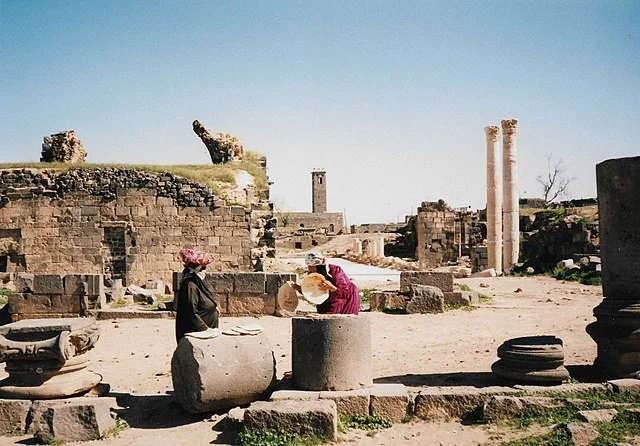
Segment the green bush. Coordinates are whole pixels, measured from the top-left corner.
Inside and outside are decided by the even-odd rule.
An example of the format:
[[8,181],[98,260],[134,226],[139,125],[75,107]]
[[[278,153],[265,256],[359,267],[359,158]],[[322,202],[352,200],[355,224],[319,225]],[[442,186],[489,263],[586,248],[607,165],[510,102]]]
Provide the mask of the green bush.
[[293,432],[281,431],[277,432],[264,429],[244,429],[236,436],[233,446],[308,446],[319,445],[328,442],[327,438],[315,436],[301,436]]
[[578,268],[570,269],[566,269],[559,267],[555,267],[550,273],[551,276],[559,280],[574,281],[587,285],[602,285],[602,277],[600,272],[590,270],[588,266],[584,265],[577,269]]
[[340,420],[343,425],[349,428],[359,429],[371,431],[375,431],[392,427],[392,422],[389,420],[379,416],[373,415],[349,415],[347,416],[341,416]]

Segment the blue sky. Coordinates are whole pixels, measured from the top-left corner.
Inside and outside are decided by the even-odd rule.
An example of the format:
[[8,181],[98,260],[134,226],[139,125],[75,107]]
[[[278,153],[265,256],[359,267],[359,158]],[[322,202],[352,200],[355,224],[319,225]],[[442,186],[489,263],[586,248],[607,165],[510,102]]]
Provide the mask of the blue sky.
[[345,212],[348,224],[402,220],[422,202],[443,199],[453,206],[485,207],[486,145],[483,127],[507,118],[518,118],[518,172],[521,196],[541,196],[535,177],[546,170],[546,153],[564,161],[567,176],[574,176],[570,197],[592,197],[596,195],[595,165],[605,159],[640,155],[640,1],[334,1],[34,1],[0,0],[0,162],[39,161],[43,136],[73,128],[88,150],[87,163],[209,164],[207,150],[190,127],[195,118],[210,129],[235,134],[246,147],[267,155],[274,203],[280,210],[311,210],[311,170],[322,167],[327,171],[328,211]]

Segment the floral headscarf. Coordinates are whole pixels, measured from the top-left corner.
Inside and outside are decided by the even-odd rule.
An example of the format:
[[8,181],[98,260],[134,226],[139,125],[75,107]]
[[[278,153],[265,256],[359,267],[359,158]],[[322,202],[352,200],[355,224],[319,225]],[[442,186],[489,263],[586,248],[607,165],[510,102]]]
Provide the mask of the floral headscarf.
[[180,259],[185,266],[192,264],[203,266],[205,266],[212,262],[214,258],[212,254],[207,253],[203,253],[193,249],[185,249],[180,250],[179,255]]
[[325,264],[326,261],[324,257],[323,257],[318,253],[314,252],[310,252],[306,257],[305,262],[307,266],[317,266]]

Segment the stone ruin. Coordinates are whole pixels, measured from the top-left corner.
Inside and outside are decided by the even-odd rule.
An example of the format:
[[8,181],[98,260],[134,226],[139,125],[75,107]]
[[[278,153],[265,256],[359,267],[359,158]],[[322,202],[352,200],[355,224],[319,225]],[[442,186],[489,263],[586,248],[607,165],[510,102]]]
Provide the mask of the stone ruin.
[[87,153],[81,142],[76,136],[74,130],[68,130],[45,137],[42,145],[41,162],[76,163],[84,163]]
[[244,148],[237,138],[231,135],[212,131],[203,126],[198,120],[194,120],[192,125],[194,131],[201,139],[207,148],[213,164],[220,164],[232,161],[240,161],[244,159]]

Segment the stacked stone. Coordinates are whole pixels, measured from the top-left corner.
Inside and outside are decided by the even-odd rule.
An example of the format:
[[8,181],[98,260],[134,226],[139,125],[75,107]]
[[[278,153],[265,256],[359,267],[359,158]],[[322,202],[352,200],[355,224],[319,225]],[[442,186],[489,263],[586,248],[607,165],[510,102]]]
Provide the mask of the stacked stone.
[[449,261],[457,260],[458,255],[458,251],[456,242],[454,238],[456,213],[448,207],[441,199],[438,203],[423,202],[421,206],[418,210],[416,226],[417,232],[417,248],[418,262],[421,269],[439,266]]
[[107,199],[117,198],[119,189],[129,188],[138,189],[144,188],[155,189],[156,196],[174,199],[180,207],[207,207],[214,206],[215,198],[210,189],[192,181],[176,176],[170,172],[166,172],[160,175],[128,168],[97,168],[95,169],[75,169],[62,173],[51,170],[38,171],[27,169],[4,170],[0,172],[0,197],[6,201],[15,198],[28,198],[40,196],[45,196],[62,198],[71,193],[80,191]]
[[79,139],[75,135],[75,130],[68,130],[45,137],[42,146],[42,156],[40,160],[42,162],[82,163],[85,161],[87,153]]
[[498,349],[499,360],[492,365],[492,371],[497,375],[507,380],[519,383],[554,384],[559,384],[569,379],[569,374],[564,365],[564,353],[562,340],[554,336],[532,336],[511,339],[504,342]]

